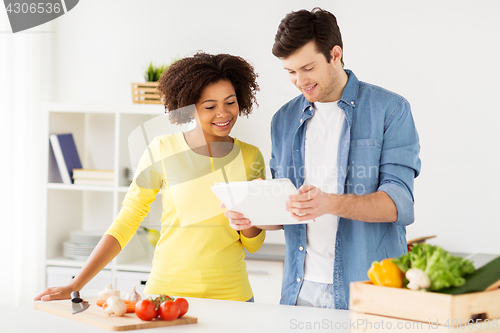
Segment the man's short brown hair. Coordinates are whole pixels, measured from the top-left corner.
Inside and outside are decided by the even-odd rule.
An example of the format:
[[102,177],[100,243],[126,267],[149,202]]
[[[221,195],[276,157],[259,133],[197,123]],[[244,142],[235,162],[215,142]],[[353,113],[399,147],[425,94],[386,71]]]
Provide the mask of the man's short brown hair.
[[[277,58],[286,58],[311,41],[315,41],[317,51],[323,54],[329,63],[331,59],[330,52],[335,45],[339,45],[342,50],[343,46],[340,30],[335,16],[332,13],[317,7],[311,11],[305,10],[301,10],[287,14],[280,24],[276,34],[272,52]],[[343,58],[341,60],[343,65]]]

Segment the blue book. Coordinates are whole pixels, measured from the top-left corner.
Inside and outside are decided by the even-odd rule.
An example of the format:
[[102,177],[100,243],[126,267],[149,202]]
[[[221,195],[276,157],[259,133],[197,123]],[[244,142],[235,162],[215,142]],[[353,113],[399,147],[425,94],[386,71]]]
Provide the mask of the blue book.
[[64,184],[73,184],[72,174],[73,176],[73,169],[81,169],[82,167],[81,163],[74,140],[72,133],[66,134],[50,134],[49,138],[51,145],[61,176],[62,180]]

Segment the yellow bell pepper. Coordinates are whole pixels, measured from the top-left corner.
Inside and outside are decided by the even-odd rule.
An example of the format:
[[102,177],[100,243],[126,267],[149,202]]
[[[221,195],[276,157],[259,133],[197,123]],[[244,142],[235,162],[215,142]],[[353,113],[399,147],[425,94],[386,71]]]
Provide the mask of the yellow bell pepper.
[[373,262],[370,268],[367,273],[368,277],[372,283],[376,285],[389,287],[402,288],[404,279],[404,273],[400,270],[398,266],[392,262],[392,258],[382,260],[381,262]]

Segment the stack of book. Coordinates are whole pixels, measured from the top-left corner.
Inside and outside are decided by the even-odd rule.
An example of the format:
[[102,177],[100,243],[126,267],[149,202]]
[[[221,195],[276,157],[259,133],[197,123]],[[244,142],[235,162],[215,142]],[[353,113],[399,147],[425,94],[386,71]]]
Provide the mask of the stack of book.
[[72,133],[66,133],[64,134],[50,134],[49,138],[52,149],[58,168],[60,172],[62,182],[65,184],[72,184],[73,169],[82,168],[82,166]]
[[114,186],[114,170],[105,170],[83,169],[73,169],[73,176],[74,184],[93,185],[103,185]]
[[67,184],[103,185],[114,186],[114,170],[105,170],[83,169],[72,133],[66,133],[64,134],[50,134],[49,138],[52,149],[61,177],[62,183]]

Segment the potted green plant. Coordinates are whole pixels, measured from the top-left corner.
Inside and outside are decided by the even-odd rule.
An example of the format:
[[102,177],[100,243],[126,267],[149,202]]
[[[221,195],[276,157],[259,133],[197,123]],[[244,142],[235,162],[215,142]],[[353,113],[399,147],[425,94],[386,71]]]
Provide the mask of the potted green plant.
[[167,65],[163,64],[159,66],[154,65],[151,61],[144,73],[144,78],[146,82],[142,83],[132,83],[132,97],[134,103],[149,104],[163,104],[157,90],[158,85],[158,81],[164,71],[174,62],[179,59],[174,59],[171,63]]
[[147,68],[144,75],[144,78],[146,82],[157,82],[161,76],[161,75],[165,69],[166,70],[169,66],[166,65],[156,66],[151,62]]

